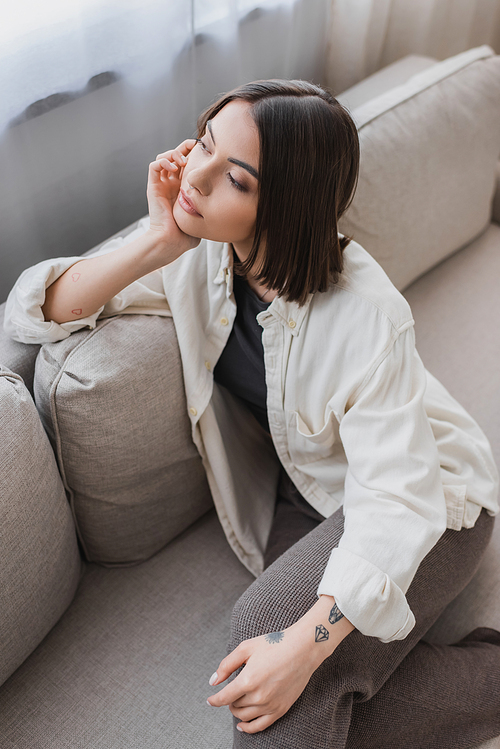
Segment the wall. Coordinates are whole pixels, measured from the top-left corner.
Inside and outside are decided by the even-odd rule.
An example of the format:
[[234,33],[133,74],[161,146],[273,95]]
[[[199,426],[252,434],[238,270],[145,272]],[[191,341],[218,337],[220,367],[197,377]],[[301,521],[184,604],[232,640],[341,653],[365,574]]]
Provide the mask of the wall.
[[321,81],[325,51],[329,3],[324,0],[298,0],[291,13],[285,8],[251,11],[240,23],[232,44],[225,42],[221,27],[198,35],[181,51],[172,70],[166,71],[164,79],[144,90],[133,87],[122,79],[67,102],[52,110],[13,125],[0,136],[0,301],[4,301],[10,289],[22,270],[46,258],[82,253],[147,213],[146,191],[148,164],[162,151],[193,135],[197,114],[220,93],[244,82],[260,78],[285,77]]

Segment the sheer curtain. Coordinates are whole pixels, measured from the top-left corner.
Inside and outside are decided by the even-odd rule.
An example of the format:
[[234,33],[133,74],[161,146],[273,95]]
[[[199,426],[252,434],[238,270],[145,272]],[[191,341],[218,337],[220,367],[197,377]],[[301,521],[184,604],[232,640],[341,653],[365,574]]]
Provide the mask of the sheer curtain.
[[335,94],[339,94],[356,83],[385,66],[409,54],[429,56],[441,60],[473,47],[488,44],[500,55],[500,0],[410,0],[332,0],[330,29],[325,80]]
[[147,212],[146,189],[148,163],[159,153],[193,134],[197,115],[218,94],[248,80],[273,77],[300,78],[326,83],[337,94],[386,65],[412,52],[441,59],[487,42],[500,54],[500,0],[259,0],[45,0],[20,0],[3,6],[0,39],[0,300],[4,300],[16,277],[26,267],[46,257],[82,253]]
[[248,80],[276,77],[321,80],[331,0],[108,0],[20,0],[3,8],[0,36],[0,303],[22,270],[46,257],[81,253],[147,213],[146,189],[148,164],[158,152],[173,147],[194,132],[197,115],[216,95]]

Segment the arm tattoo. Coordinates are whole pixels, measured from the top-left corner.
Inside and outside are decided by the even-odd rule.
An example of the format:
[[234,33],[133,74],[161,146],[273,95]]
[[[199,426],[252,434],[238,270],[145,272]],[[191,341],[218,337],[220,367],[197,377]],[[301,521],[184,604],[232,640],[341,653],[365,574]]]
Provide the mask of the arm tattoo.
[[327,629],[321,624],[317,626],[316,625],[315,634],[315,642],[323,642],[328,640],[329,638],[329,633]]
[[330,624],[334,624],[338,621],[344,617],[344,616],[337,606],[335,602],[334,604],[329,614],[329,615],[328,619]]
[[280,642],[284,637],[284,632],[280,631],[276,632],[274,632],[266,634],[265,637],[266,641],[271,644],[275,644]]

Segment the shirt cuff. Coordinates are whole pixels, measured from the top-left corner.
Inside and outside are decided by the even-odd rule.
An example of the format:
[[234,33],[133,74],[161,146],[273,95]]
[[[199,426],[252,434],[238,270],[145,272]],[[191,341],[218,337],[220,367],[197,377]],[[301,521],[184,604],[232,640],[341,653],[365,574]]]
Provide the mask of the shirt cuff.
[[330,558],[317,591],[318,596],[323,594],[333,596],[339,609],[350,622],[364,635],[374,637],[385,643],[404,639],[415,626],[416,621],[403,592],[391,579],[387,574],[367,560],[343,548],[334,548],[331,553]]

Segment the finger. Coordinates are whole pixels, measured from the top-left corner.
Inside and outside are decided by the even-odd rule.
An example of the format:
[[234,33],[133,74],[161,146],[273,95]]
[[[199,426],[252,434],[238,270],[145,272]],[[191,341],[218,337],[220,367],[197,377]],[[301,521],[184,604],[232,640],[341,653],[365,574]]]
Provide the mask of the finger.
[[156,161],[161,164],[162,168],[171,173],[176,172],[183,168],[187,162],[186,157],[179,153],[174,151],[171,151],[166,154],[161,154],[157,156]]
[[149,173],[148,178],[148,182],[152,184],[159,184],[161,181],[161,177],[162,169],[161,164],[157,161],[149,163]]
[[158,163],[162,166],[162,168],[169,172],[176,172],[180,169],[179,164],[174,161],[169,161],[167,158],[157,159]]
[[169,181],[173,180],[177,183],[178,177],[176,171],[172,172],[165,170],[160,163],[156,161],[149,164],[148,184],[147,193],[149,193],[150,189],[159,187],[161,185],[163,190],[165,186]]
[[180,144],[176,149],[172,149],[161,153],[157,155],[156,159],[163,158],[170,158],[172,153],[176,151],[185,156],[187,156],[192,149],[196,144],[196,139],[187,139]]
[[192,139],[187,139],[182,142],[177,148],[176,150],[179,150],[183,155],[187,156],[192,149],[196,144],[196,139],[190,138]]
[[187,156],[184,155],[177,149],[172,152],[172,160],[174,161],[181,167],[185,166],[187,162],[188,161]]
[[250,734],[254,734],[258,732],[263,730],[273,724],[281,715],[279,714],[273,714],[261,716],[249,722],[241,722],[237,724],[237,728],[242,732]]
[[246,643],[249,641],[244,641],[225,658],[221,661],[217,670],[211,677],[209,682],[211,686],[219,684],[226,680],[233,672],[247,661],[250,654]]
[[237,718],[242,721],[247,722],[255,719],[262,716],[266,711],[265,706],[250,706],[237,708],[232,705],[229,705],[229,709],[232,714]]
[[237,678],[218,693],[210,696],[207,701],[210,705],[218,707],[231,704],[246,694],[245,687]]

